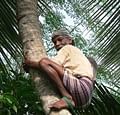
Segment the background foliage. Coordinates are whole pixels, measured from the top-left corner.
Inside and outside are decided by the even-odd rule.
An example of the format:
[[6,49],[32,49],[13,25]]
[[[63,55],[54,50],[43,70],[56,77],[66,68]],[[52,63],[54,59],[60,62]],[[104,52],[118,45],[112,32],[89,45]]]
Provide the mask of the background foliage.
[[[99,65],[97,79],[96,87],[93,99],[91,105],[87,109],[83,110],[77,108],[75,111],[76,115],[89,115],[118,115],[120,112],[120,51],[120,5],[120,0],[51,0],[39,0],[38,5],[38,15],[40,15],[40,19],[42,24],[43,35],[43,39],[48,55],[51,56],[56,53],[51,42],[50,38],[52,31],[61,28],[65,28],[74,38],[77,47],[83,50],[83,52],[87,55],[93,56],[96,60]],[[13,114],[21,115],[25,114],[25,115],[29,114],[40,115],[44,114],[42,108],[40,101],[38,99],[37,93],[34,88],[34,84],[33,84],[29,75],[26,75],[22,69],[21,62],[22,64],[22,41],[18,34],[18,30],[16,12],[16,0],[1,0],[0,3],[0,115],[15,115]],[[66,16],[69,17],[66,21]]]

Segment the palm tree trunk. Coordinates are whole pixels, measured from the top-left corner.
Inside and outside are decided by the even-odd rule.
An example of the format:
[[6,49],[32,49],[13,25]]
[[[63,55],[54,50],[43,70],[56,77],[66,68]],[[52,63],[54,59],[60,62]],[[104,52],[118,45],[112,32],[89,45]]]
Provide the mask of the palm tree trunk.
[[[37,0],[17,0],[17,15],[19,27],[20,38],[21,36],[23,43],[23,47],[24,55],[31,60],[37,61],[41,59],[42,57],[46,56],[46,54],[42,41],[42,32],[39,30],[41,29],[40,26],[41,24],[39,23],[37,11]],[[38,72],[34,70],[30,70],[30,73],[36,86],[36,88],[41,99],[43,103],[43,107],[45,111],[46,114],[53,115],[71,115],[71,113],[67,110],[65,109],[58,112],[54,112],[53,110],[51,113],[48,107],[48,106],[50,103],[55,101],[58,100],[58,96],[56,92],[52,90],[54,89],[53,88],[49,82],[43,74],[44,73],[39,72],[39,75]]]

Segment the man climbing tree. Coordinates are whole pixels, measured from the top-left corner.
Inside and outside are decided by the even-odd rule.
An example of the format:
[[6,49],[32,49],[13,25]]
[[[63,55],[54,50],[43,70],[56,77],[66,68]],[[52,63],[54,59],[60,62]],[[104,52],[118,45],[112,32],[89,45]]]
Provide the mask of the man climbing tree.
[[85,56],[81,50],[74,46],[74,41],[73,41],[71,36],[64,30],[59,30],[55,32],[54,32],[52,36],[52,40],[56,49],[58,52],[58,53],[54,58],[50,59],[46,57],[44,57],[40,60],[35,62],[35,61],[30,60],[26,59],[25,61],[25,65],[24,67],[26,68],[27,72],[29,68],[33,68],[42,71],[47,74],[47,75],[55,84],[60,92],[62,97],[59,101],[54,102],[54,103],[49,105],[50,108],[53,109],[58,109],[69,108],[77,106],[83,108],[89,105],[91,101],[93,88],[94,86],[94,82],[96,78],[96,75],[97,65],[95,61],[91,61],[92,59]]
[[[18,15],[19,31],[23,41],[24,49],[24,54],[28,60],[35,62],[39,62],[41,60],[41,64],[39,63],[39,64],[42,68],[43,71],[45,71],[44,63],[46,67],[47,66],[51,67],[46,61],[48,62],[48,58],[42,58],[46,56],[46,55],[42,42],[41,37],[40,28],[37,15],[37,1],[35,0],[27,1],[29,0],[17,0],[18,9]],[[65,90],[61,91],[59,86],[58,88],[61,93],[63,97],[64,96],[66,98],[62,98],[59,102],[56,97],[52,96],[55,95],[54,91],[49,90],[47,85],[45,83],[44,77],[39,77],[39,75],[37,73],[33,72],[32,76],[39,93],[43,103],[43,107],[47,115],[48,113],[49,115],[48,104],[49,106],[49,108],[53,108],[57,109],[68,108],[67,102],[68,104],[70,101],[72,106],[76,106],[77,104],[76,98],[72,95],[67,88],[67,84],[65,89],[65,87],[63,87],[65,84],[65,82],[63,86],[59,84],[53,80],[56,84],[56,85],[60,86],[59,85]],[[62,82],[62,76],[64,73],[64,77],[65,79],[68,73],[70,72],[66,70],[64,72],[63,70],[63,66],[62,64],[60,71],[63,71],[59,73],[60,78],[59,77],[55,77],[60,79],[59,82]],[[54,114],[55,115],[59,114],[66,115],[64,114],[70,115],[70,113],[69,112],[65,110],[64,113],[62,110],[62,112],[60,111]],[[84,78],[86,79],[92,84],[89,86],[93,86],[92,80],[93,76],[89,77],[88,75]],[[56,59],[58,58],[52,60],[54,60],[53,63],[55,61],[55,65],[58,65]],[[90,100],[90,98],[86,98],[89,99],[85,101],[83,105],[88,102],[88,100]],[[85,58],[89,66],[91,66],[90,65],[89,61]],[[90,94],[92,89],[92,87],[88,93]],[[70,39],[65,42],[69,42],[71,41]],[[75,75],[73,75],[77,78],[79,76]],[[57,50],[59,50],[59,47],[56,47]],[[51,112],[50,115],[52,115],[53,112]],[[55,38],[56,38],[56,36],[52,37]],[[71,46],[73,45],[69,45],[67,46]],[[50,103],[53,102],[53,104]],[[61,48],[62,49],[65,47]],[[51,77],[53,76],[48,76]],[[90,77],[90,79],[88,78]],[[54,42],[54,39],[53,40]],[[52,68],[53,70],[53,67]]]

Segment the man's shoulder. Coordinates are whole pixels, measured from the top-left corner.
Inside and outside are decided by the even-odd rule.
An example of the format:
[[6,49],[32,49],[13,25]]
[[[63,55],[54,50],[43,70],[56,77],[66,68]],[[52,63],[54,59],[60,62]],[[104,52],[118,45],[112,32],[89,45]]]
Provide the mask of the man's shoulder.
[[72,45],[68,45],[70,44],[66,45],[62,48],[69,48],[67,49],[72,48],[78,48]]
[[79,50],[77,51],[81,50],[77,47],[73,45],[66,45],[66,48],[70,50],[74,50],[72,51],[76,50],[74,51]]
[[61,51],[63,52],[66,51],[64,52],[69,52],[77,50],[80,50],[78,48],[72,45],[65,45],[64,47],[60,49],[60,53]]

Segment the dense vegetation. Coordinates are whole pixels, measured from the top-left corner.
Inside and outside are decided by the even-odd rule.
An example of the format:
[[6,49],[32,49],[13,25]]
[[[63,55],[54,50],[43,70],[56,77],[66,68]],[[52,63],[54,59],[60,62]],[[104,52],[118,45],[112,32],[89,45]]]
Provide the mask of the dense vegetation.
[[[42,0],[38,0],[38,13],[43,20],[42,22],[41,20],[43,33],[43,38],[46,49],[49,56],[53,56],[51,55],[56,53],[50,40],[51,33],[56,29],[61,28],[66,28],[70,34],[74,37],[76,46],[83,50],[86,55],[93,56],[99,65],[97,79],[96,87],[94,93],[94,97],[91,104],[87,109],[82,111],[78,108],[75,109],[76,115],[87,115],[118,115],[120,112],[120,25],[120,15],[119,17],[120,11],[120,0],[51,0],[46,0],[48,1]],[[26,114],[24,115],[31,114],[36,115],[40,114],[40,115],[44,114],[41,103],[38,99],[37,93],[34,88],[34,85],[31,80],[30,76],[25,74],[22,68],[22,57],[23,59],[22,50],[22,44],[20,36],[18,34],[18,27],[16,17],[16,0],[1,0],[0,3],[0,64],[0,115],[21,115]],[[66,15],[70,17],[67,21],[72,20],[72,25],[67,23],[65,19]]]

